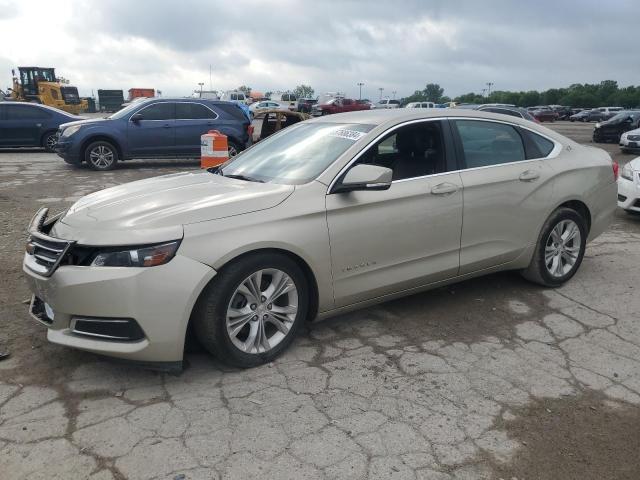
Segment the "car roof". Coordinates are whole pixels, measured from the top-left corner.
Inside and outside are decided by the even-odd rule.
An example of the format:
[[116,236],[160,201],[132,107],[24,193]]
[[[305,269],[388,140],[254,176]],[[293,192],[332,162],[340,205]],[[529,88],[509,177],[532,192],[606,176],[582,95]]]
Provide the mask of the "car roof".
[[387,128],[407,121],[434,118],[465,118],[493,120],[519,125],[531,130],[535,130],[564,144],[575,142],[544,126],[534,123],[528,119],[478,110],[466,109],[446,108],[448,109],[376,109],[342,113],[319,117],[307,121],[309,122],[320,123],[341,123],[366,124]]
[[35,108],[39,108],[48,110],[54,113],[61,114],[70,117],[74,117],[74,115],[57,108],[46,105],[35,103],[30,102],[10,101],[1,101],[0,105],[22,105],[31,107]]

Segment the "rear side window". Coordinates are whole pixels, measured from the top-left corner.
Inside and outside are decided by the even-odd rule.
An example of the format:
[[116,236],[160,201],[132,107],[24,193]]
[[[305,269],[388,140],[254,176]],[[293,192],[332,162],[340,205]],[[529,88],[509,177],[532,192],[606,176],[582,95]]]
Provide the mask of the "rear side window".
[[229,115],[234,119],[240,121],[244,123],[248,123],[247,117],[241,109],[240,107],[235,104],[225,103],[221,103],[219,104],[215,104],[215,108]]
[[206,107],[200,104],[194,103],[176,103],[176,119],[213,119],[217,118],[217,114],[216,114]]
[[170,120],[175,118],[175,103],[163,102],[151,105],[139,111],[143,118],[143,120]]
[[543,158],[549,155],[555,146],[553,142],[539,135],[528,130],[522,130],[527,146],[527,157],[531,159],[536,158]]
[[6,108],[6,118],[9,120],[32,120],[45,119],[50,117],[51,115],[43,109],[36,107],[24,105],[7,105]]
[[501,164],[525,160],[526,156],[523,141],[517,130],[512,126],[493,122],[469,120],[456,120],[455,122],[463,150],[466,168],[474,168]]

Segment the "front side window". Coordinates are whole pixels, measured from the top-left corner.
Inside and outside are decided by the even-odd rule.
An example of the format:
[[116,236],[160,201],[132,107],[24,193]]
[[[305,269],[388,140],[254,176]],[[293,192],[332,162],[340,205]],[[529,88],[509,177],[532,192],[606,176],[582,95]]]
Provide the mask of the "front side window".
[[187,119],[214,119],[218,116],[208,108],[203,105],[195,103],[176,103],[176,119],[184,120]]
[[239,175],[258,181],[292,185],[307,183],[314,179],[328,167],[341,155],[369,132],[374,126],[365,124],[311,123],[301,122],[270,136],[235,157],[220,169],[223,175]]
[[163,102],[161,103],[157,103],[144,108],[138,112],[142,115],[142,120],[170,120],[175,118],[175,103]]
[[369,164],[382,166],[393,170],[393,180],[401,180],[446,172],[446,160],[441,121],[427,121],[403,126],[385,135],[382,139],[372,146],[359,158],[357,163]]
[[493,122],[470,120],[456,120],[455,122],[462,147],[466,168],[474,168],[501,164],[525,160],[526,156],[523,141],[517,130],[512,126]]

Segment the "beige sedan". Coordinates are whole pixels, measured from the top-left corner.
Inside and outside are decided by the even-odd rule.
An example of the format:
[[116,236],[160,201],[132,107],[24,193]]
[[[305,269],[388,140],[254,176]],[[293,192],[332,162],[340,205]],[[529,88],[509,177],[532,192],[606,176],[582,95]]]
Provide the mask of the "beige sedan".
[[163,176],[122,185],[85,196],[61,215],[48,218],[45,208],[33,218],[23,266],[33,294],[31,314],[46,326],[50,342],[164,368],[180,368],[189,326],[208,350],[227,363],[247,367],[269,362],[289,346],[302,323],[499,270],[518,270],[531,281],[550,287],[560,286],[575,274],[583,259],[586,243],[604,232],[616,207],[616,179],[610,156],[600,149],[582,146],[537,124],[515,118],[470,110],[400,109],[353,112],[304,121],[265,139],[216,170]]

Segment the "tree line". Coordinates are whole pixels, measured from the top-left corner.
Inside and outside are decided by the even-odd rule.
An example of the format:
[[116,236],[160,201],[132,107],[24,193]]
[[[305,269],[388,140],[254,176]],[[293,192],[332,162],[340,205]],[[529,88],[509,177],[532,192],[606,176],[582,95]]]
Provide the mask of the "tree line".
[[[512,104],[522,107],[541,105],[560,105],[583,108],[609,106],[621,106],[627,108],[640,108],[640,86],[634,86],[620,87],[616,80],[604,80],[597,84],[574,84],[564,88],[554,88],[543,91],[530,90],[526,91],[505,91],[497,90],[488,95],[483,95],[476,93],[469,93],[458,96],[453,99],[456,103],[471,103],[475,104],[496,103]],[[424,89],[415,91],[413,95],[401,99],[402,104],[420,101],[430,101],[436,103],[444,103],[452,101],[450,97],[444,96],[444,89],[437,84],[427,84]]]

